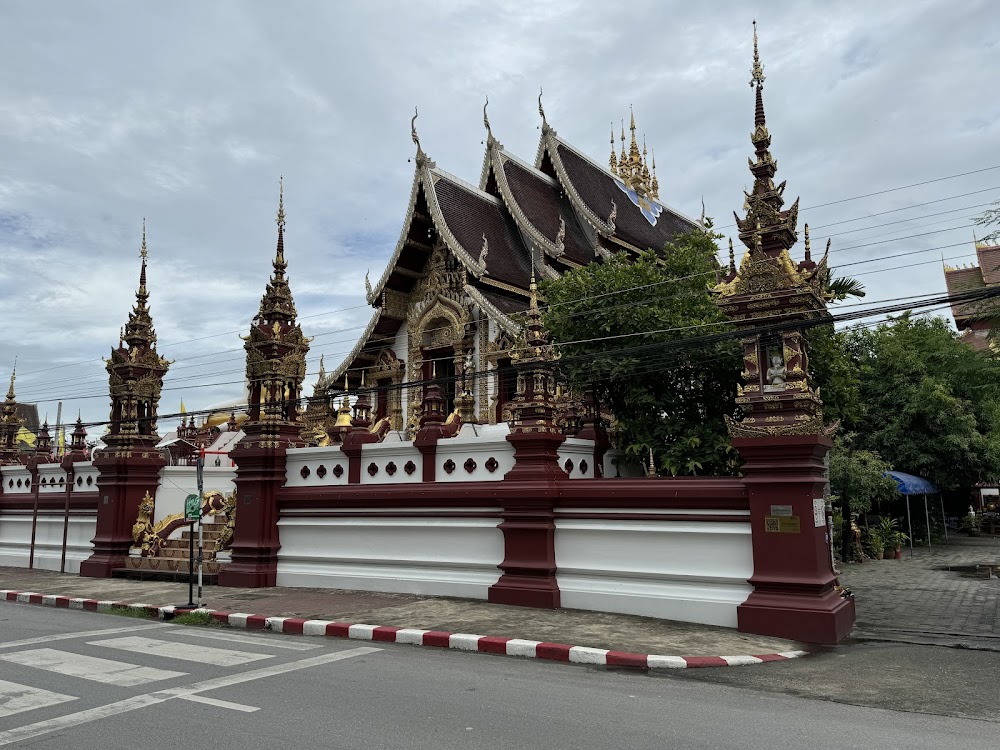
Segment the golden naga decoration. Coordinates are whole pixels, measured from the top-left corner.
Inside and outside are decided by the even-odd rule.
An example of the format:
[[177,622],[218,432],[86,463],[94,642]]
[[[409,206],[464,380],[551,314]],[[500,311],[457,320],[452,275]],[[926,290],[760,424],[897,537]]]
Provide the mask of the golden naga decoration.
[[[169,515],[154,524],[152,520],[156,504],[148,490],[140,502],[138,515],[132,529],[132,537],[136,546],[142,550],[142,557],[155,557],[164,546],[173,531],[188,524],[185,520],[183,513]],[[236,492],[226,495],[215,489],[204,494],[201,511],[203,516],[226,515],[227,520],[216,546],[216,552],[228,546],[231,541],[235,524],[236,506]]]

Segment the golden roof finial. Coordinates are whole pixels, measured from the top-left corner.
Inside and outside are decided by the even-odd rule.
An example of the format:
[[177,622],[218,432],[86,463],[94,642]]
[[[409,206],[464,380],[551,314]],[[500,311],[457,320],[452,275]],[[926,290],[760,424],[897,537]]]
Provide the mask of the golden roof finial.
[[415,123],[418,116],[418,111],[415,105],[414,114],[411,120],[411,138],[417,149],[418,155],[423,153],[418,134],[415,127]]
[[703,195],[701,198],[701,212],[699,222],[704,228],[706,217],[706,211],[704,199]]
[[728,242],[729,246],[729,269],[731,274],[734,274],[736,271],[734,248],[732,238],[730,237]]
[[621,130],[621,144],[622,144],[620,160],[620,165],[625,163],[627,158],[625,143],[624,123],[624,119],[622,119]]
[[653,449],[651,446],[649,449],[649,457],[647,471],[647,475],[650,477],[656,477],[657,475]]
[[279,175],[279,204],[276,217],[276,222],[279,227],[283,229],[286,223],[283,202],[283,175]]
[[483,124],[487,131],[488,135],[488,141],[492,141],[493,137],[489,120],[488,118],[487,109],[489,101],[487,96],[484,104],[483,111]]
[[546,117],[541,100],[542,96],[542,87],[540,86],[538,98],[538,112],[542,119],[544,125],[546,122]]
[[146,238],[146,220],[143,216],[142,225],[142,240],[141,244],[140,257],[144,259],[147,257],[148,252]]
[[756,86],[762,89],[765,78],[760,60],[758,49],[758,38],[757,33],[756,20],[753,20],[753,26],[754,30],[753,35],[754,48],[753,59],[753,64],[751,72],[750,87]]
[[810,240],[809,227],[808,223],[805,223],[804,228],[805,259],[807,262],[811,260],[811,245]]

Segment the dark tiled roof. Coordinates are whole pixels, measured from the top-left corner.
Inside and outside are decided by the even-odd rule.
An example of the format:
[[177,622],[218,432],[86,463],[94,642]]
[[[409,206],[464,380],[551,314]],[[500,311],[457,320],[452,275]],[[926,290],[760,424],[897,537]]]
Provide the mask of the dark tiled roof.
[[565,222],[566,228],[564,240],[565,258],[581,265],[592,261],[595,255],[590,243],[577,221],[575,213],[569,201],[562,193],[560,186],[545,175],[525,168],[511,159],[506,159],[502,165],[511,192],[511,196],[534,227],[550,241],[555,242],[558,233],[560,216]]
[[503,206],[495,199],[472,189],[442,175],[435,183],[435,194],[448,228],[465,251],[473,258],[479,258],[482,247],[484,233],[488,242],[488,252],[486,261],[487,275],[495,279],[522,289],[528,289],[531,272],[530,254],[522,242],[516,227]]
[[17,403],[15,406],[15,412],[17,416],[22,422],[23,426],[29,431],[33,433],[37,433],[40,427],[38,408],[36,404],[29,404]]
[[638,208],[618,187],[609,173],[575,152],[560,141],[557,146],[559,158],[572,185],[590,210],[601,219],[606,220],[611,212],[613,201],[617,207],[615,236],[640,249],[662,250],[663,246],[675,236],[692,230],[697,225],[675,214],[668,208],[664,208],[655,226],[649,223]]
[[977,246],[977,255],[979,260],[983,278],[986,284],[991,284],[1000,283],[1000,246],[980,247]]
[[[949,294],[985,288],[985,284],[981,267],[975,267],[956,269],[945,269],[945,276],[946,284]],[[970,303],[952,305],[952,311],[957,324],[963,319],[976,314],[977,310],[976,304]]]
[[486,288],[481,287],[477,287],[480,293],[494,306],[501,312],[507,315],[522,313],[527,310],[529,303],[528,299],[514,298]]

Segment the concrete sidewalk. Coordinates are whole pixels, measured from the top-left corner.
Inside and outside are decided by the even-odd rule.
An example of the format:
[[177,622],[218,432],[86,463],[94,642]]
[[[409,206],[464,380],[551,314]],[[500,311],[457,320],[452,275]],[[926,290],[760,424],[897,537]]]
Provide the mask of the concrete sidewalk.
[[853,636],[859,638],[937,645],[947,645],[1000,651],[1000,539],[986,536],[972,537],[952,534],[948,544],[934,545],[931,550],[917,546],[912,557],[907,547],[901,560],[872,561],[844,566],[839,580],[855,594],[858,620]]
[[[739,633],[734,629],[615,614],[566,609],[548,610],[497,605],[475,600],[352,591],[279,587],[260,589],[206,587],[204,605],[212,609],[275,616],[325,620],[484,635],[578,645],[626,652],[691,656],[750,655],[780,653],[806,649],[806,645],[787,640]],[[112,601],[139,602],[155,606],[178,605],[188,602],[187,584],[84,578],[44,571],[0,567],[0,588]]]

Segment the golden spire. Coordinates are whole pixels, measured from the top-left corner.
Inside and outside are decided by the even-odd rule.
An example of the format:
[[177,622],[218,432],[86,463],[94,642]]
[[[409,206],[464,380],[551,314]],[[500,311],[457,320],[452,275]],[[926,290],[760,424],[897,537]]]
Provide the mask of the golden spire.
[[756,20],[753,20],[753,26],[754,50],[753,61],[750,84],[752,88],[755,84],[758,88],[762,88],[765,78],[760,60],[758,49],[758,38],[757,33]]
[[283,202],[283,175],[279,175],[279,204],[276,217],[276,222],[279,227],[283,229],[286,223]]
[[729,269],[731,274],[734,274],[736,272],[736,268],[734,250],[732,238],[730,236],[729,241]]
[[140,295],[147,295],[146,282],[146,271],[148,252],[146,237],[146,220],[143,216],[142,227],[142,239],[140,252],[140,256],[142,260],[140,278],[140,284],[137,296]]
[[615,146],[615,138],[613,128],[613,123],[612,121],[610,141],[611,147],[609,162],[610,171],[616,175],[618,166],[617,162]]
[[655,153],[655,149],[651,149],[652,158],[651,187],[651,193],[652,197],[658,199],[659,197],[659,185],[656,173]]
[[811,261],[811,247],[810,240],[809,227],[808,223],[805,223],[804,228],[805,261]]
[[629,158],[630,166],[635,166],[637,169],[641,164],[641,158],[636,139],[636,127],[635,123],[634,112],[632,109],[632,105],[630,105],[630,123],[631,141],[629,149]]
[[16,376],[16,356],[14,362],[11,374],[9,384],[9,388],[6,397],[8,401],[14,401],[15,397],[15,385],[14,387]]
[[619,166],[620,170],[624,168],[627,158],[625,143],[624,120],[622,118],[621,131],[621,155],[619,161]]

